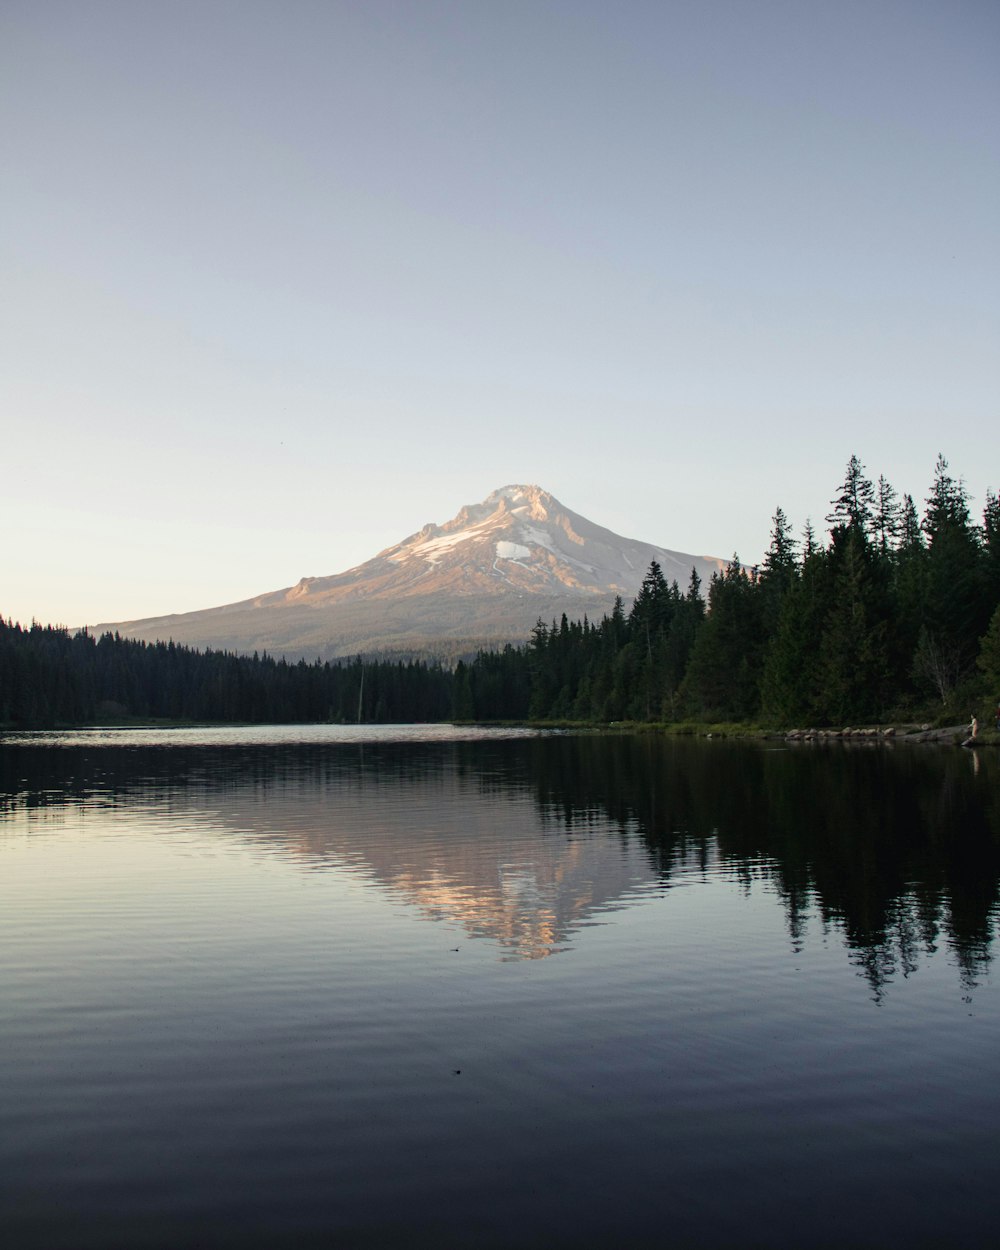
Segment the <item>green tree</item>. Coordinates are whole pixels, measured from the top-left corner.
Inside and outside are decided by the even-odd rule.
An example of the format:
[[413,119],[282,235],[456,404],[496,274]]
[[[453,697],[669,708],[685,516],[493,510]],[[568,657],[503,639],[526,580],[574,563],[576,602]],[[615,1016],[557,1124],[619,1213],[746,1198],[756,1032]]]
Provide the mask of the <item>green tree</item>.
[[763,665],[761,686],[762,714],[768,722],[781,725],[812,722],[823,718],[819,646],[831,600],[831,562],[825,551],[811,543],[809,551],[804,557],[799,576],[783,599],[777,628],[768,645]]
[[987,626],[993,606],[989,593],[979,536],[971,523],[968,494],[961,480],[952,477],[947,460],[939,454],[922,526],[927,538],[924,609],[921,642],[915,657],[915,673],[924,683],[934,689],[945,701],[963,675],[971,671],[980,638]]
[[1000,602],[1000,497],[988,489],[984,510],[982,531],[985,556],[985,573],[988,596],[995,602]]
[[670,626],[662,647],[661,661],[660,716],[669,721],[676,721],[681,714],[680,690],[695,641],[705,619],[705,602],[701,594],[701,580],[693,567],[687,590],[682,597],[676,583],[671,584],[675,605]]
[[990,696],[997,700],[998,707],[1000,707],[1000,603],[994,612],[987,630],[980,642],[977,664],[984,676]]
[[469,668],[461,659],[456,666],[454,675],[452,699],[452,718],[456,721],[468,721],[476,718],[476,710]]
[[901,506],[896,491],[886,479],[880,474],[875,495],[875,508],[873,520],[873,535],[879,553],[885,558],[894,549],[899,538],[902,524]]
[[875,492],[873,484],[865,476],[865,468],[857,456],[852,454],[846,468],[845,479],[839,489],[841,493],[831,502],[833,511],[825,518],[832,527],[854,527],[867,537],[871,531],[875,507]]
[[820,644],[820,677],[825,717],[837,724],[880,715],[887,705],[891,666],[889,652],[888,603],[878,562],[860,527],[852,525],[845,530],[835,531],[831,556],[834,572],[831,594]]
[[629,706],[629,715],[637,719],[650,720],[660,714],[665,674],[665,644],[678,599],[676,583],[671,591],[658,563],[653,560],[643,580],[629,616],[629,648],[633,653],[629,662],[631,670],[625,679],[627,685],[634,692]]
[[792,588],[798,575],[798,568],[796,556],[797,541],[792,537],[792,527],[780,506],[776,510],[772,521],[771,542],[763,561],[759,589],[762,597],[765,626],[769,636],[777,629],[783,599]]
[[756,584],[741,566],[735,554],[725,573],[712,575],[706,617],[694,641],[681,691],[682,701],[694,715],[704,720],[736,720],[753,718],[759,706],[760,662],[765,638],[762,605]]

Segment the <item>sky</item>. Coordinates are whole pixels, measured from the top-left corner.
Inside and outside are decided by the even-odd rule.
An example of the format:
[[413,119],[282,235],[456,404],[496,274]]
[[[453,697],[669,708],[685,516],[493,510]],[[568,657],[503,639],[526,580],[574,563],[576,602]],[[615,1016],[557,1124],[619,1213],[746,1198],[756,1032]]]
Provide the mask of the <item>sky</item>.
[[574,511],[625,536],[692,553],[759,561],[778,505],[797,528],[823,522],[851,454],[923,505],[940,451],[969,490],[975,516],[1000,482],[1000,9],[994,0],[603,0],[274,0],[0,0],[0,616],[76,626],[212,607],[343,570],[508,483],[538,483]]

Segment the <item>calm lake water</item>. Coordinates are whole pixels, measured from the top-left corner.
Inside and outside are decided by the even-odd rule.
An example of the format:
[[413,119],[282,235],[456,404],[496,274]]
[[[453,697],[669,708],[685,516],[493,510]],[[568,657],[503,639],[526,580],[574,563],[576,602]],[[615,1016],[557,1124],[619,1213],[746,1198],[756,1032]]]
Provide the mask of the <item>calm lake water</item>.
[[443,728],[275,729],[92,732],[0,738],[0,1224],[4,1247],[79,1250],[208,1247],[980,1247],[994,1244],[1000,1221],[1000,1008],[996,974],[1000,856],[1000,757],[952,748],[822,747],[465,732]]

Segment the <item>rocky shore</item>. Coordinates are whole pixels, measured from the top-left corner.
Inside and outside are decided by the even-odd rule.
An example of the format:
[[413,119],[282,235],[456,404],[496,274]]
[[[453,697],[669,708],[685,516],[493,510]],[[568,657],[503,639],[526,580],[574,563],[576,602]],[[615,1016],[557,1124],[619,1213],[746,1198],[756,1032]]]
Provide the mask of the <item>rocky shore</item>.
[[[785,741],[796,742],[819,742],[841,740],[868,742],[938,743],[952,745],[972,745],[968,723],[938,728],[927,724],[918,725],[832,728],[810,728],[794,729],[783,735]],[[986,745],[985,739],[976,739],[975,745]]]

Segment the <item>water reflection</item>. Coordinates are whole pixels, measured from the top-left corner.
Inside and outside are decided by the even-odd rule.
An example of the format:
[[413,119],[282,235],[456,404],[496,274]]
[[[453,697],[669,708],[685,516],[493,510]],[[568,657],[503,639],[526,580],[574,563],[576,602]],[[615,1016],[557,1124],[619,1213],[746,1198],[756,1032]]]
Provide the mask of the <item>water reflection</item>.
[[575,931],[656,879],[640,844],[606,837],[606,825],[565,835],[539,816],[527,760],[492,743],[490,752],[464,751],[461,745],[342,744],[333,750],[280,744],[275,748],[109,750],[68,746],[56,750],[20,749],[8,756],[3,790],[9,810],[20,808],[38,821],[57,819],[70,803],[118,808],[157,820],[165,834],[191,826],[229,834],[261,850],[291,858],[304,870],[340,869],[363,879],[420,910],[428,920],[446,920],[472,936],[496,941],[508,958],[537,959],[564,949]]
[[879,997],[893,977],[909,975],[945,941],[953,951],[968,994],[991,962],[1000,875],[1000,760],[947,749],[850,748],[774,750],[755,745],[658,740],[650,738],[551,737],[507,741],[305,744],[281,738],[269,745],[134,747],[8,745],[0,751],[0,810],[51,819],[68,803],[180,813],[316,870],[335,865],[390,891],[430,917],[458,923],[470,936],[491,938],[511,958],[538,958],[564,948],[576,930],[644,891],[667,888],[686,873],[725,874],[747,887],[763,881],[781,897],[792,949],[801,949],[813,923],[842,932],[851,960]]
[[878,995],[893,976],[913,972],[920,952],[933,953],[943,935],[954,951],[967,989],[972,989],[991,961],[1000,874],[1000,760],[992,755],[973,769],[968,754],[954,749],[854,748],[773,750],[756,746],[636,739],[577,740],[571,753],[543,741],[534,745],[540,801],[569,825],[601,807],[622,827],[638,830],[662,879],[669,880],[681,861],[706,856],[713,841],[725,866],[743,882],[765,877],[781,893],[793,946],[801,943],[809,916],[842,930],[852,958]]

